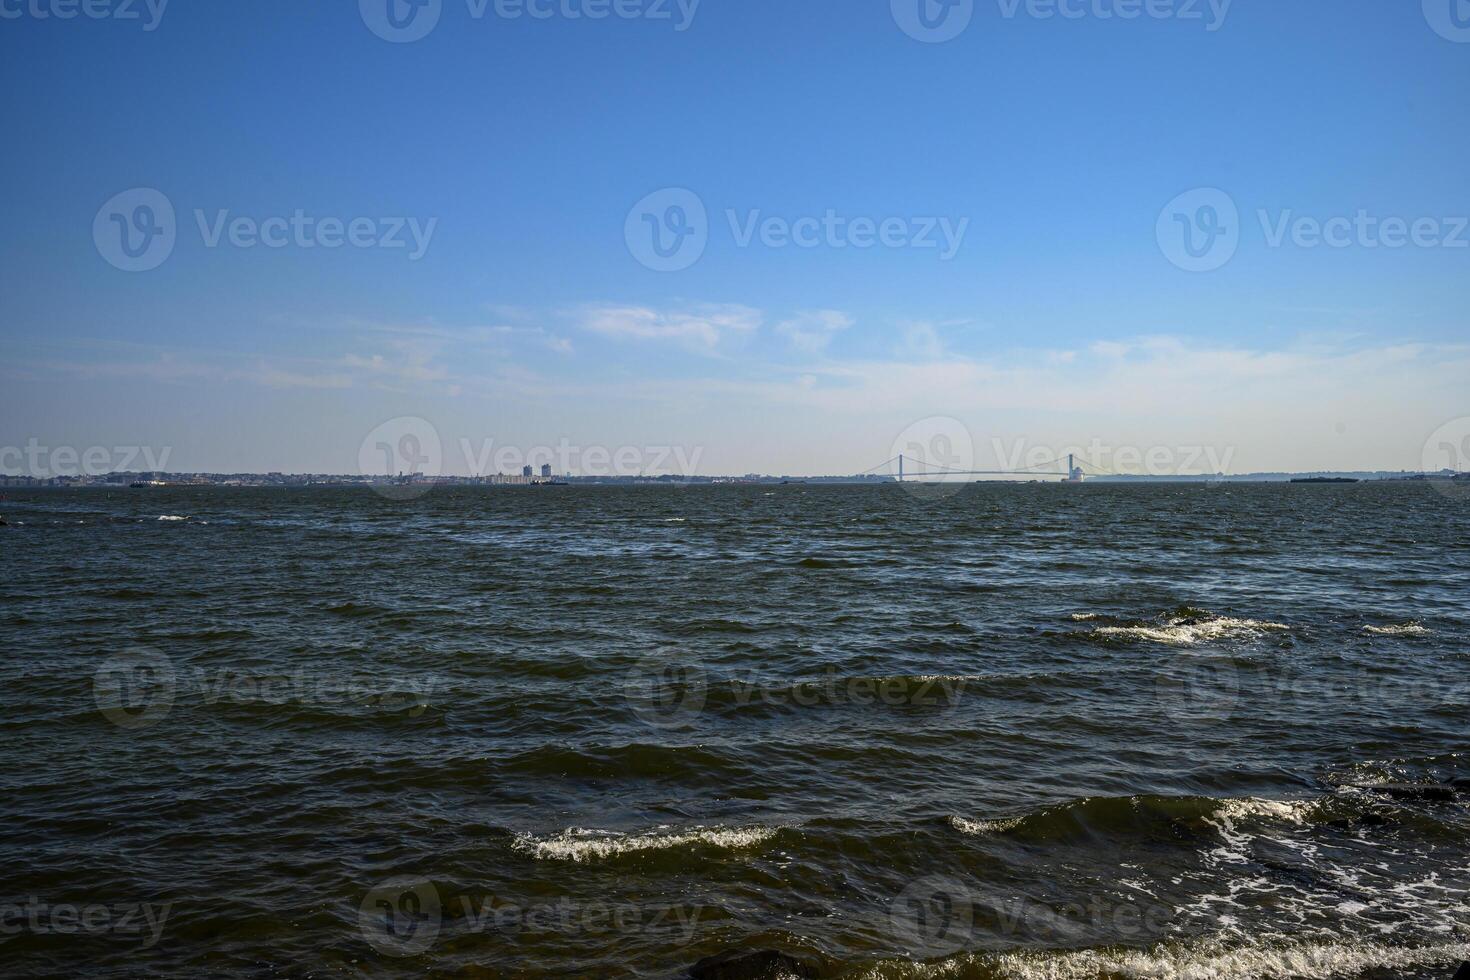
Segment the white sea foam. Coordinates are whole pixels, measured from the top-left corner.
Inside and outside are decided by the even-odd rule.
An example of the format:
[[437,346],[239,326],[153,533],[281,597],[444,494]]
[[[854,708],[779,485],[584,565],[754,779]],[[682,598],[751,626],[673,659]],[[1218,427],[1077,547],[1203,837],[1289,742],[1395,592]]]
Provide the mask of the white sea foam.
[[181,521],[188,520],[188,516],[172,515],[161,515],[156,519],[162,521]]
[[1403,624],[1379,626],[1364,626],[1363,631],[1377,635],[1398,636],[1418,636],[1429,635],[1431,631],[1419,623],[1412,622]]
[[996,955],[969,953],[934,963],[885,963],[865,974],[871,979],[900,977],[926,980],[994,972],[1014,980],[1090,980],[1116,976],[1153,980],[1321,980],[1358,976],[1370,970],[1400,970],[1451,965],[1470,957],[1470,943],[1456,942],[1419,946],[1403,946],[1359,940],[1297,940],[1235,945],[1216,939],[1168,944],[1148,950],[1080,950],[1060,952],[1021,952]]
[[948,817],[949,824],[955,829],[963,833],[973,835],[983,835],[1007,831],[1020,825],[1024,818],[980,819],[973,819],[955,815]]
[[1249,820],[1271,820],[1296,825],[1304,823],[1306,814],[1315,804],[1311,801],[1278,801],[1260,798],[1237,798],[1222,801],[1221,806],[1204,821],[1216,829],[1224,843],[1205,855],[1210,864],[1243,864],[1249,860],[1249,843],[1252,836],[1239,826]]
[[733,849],[758,845],[775,835],[775,829],[760,827],[728,828],[686,828],[660,827],[653,831],[640,834],[626,834],[613,831],[573,828],[545,838],[524,834],[515,838],[514,847],[539,859],[587,862],[632,852],[673,848],[697,844],[728,849]]
[[1082,622],[1095,620],[1101,618],[1101,615],[1096,613],[1075,613],[1071,615],[1071,619],[1075,621]]
[[1272,622],[1225,617],[1186,618],[1177,616],[1157,625],[1121,626],[1101,626],[1094,629],[1096,634],[1126,637],[1171,645],[1191,645],[1195,643],[1290,629],[1288,625]]
[[1352,977],[1374,969],[1398,970],[1455,963],[1470,956],[1470,943],[1452,943],[1419,947],[1406,947],[1346,940],[1342,941],[1306,941],[1231,947],[1219,942],[1171,945],[1148,951],[1082,951],[1036,956],[1015,953],[998,957],[999,971],[1018,980],[1094,980],[1097,976],[1118,975],[1156,980],[1322,980],[1337,977]]
[[1301,825],[1307,813],[1317,804],[1314,800],[1281,801],[1251,797],[1222,800],[1222,806],[1216,811],[1215,817],[1232,822],[1254,817],[1274,819]]

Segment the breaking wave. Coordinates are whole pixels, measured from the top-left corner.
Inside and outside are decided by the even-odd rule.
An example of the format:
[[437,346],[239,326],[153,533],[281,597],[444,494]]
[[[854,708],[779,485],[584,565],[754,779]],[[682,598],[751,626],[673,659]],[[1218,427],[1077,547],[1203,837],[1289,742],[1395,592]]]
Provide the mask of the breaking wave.
[[1068,801],[1024,814],[986,819],[954,815],[947,818],[950,826],[963,833],[973,835],[1007,834],[1038,842],[1076,838],[1098,833],[1121,834],[1159,829],[1178,824],[1212,828],[1228,839],[1237,834],[1239,825],[1247,821],[1272,820],[1300,824],[1312,818],[1325,803],[1321,800],[1280,801],[1257,798],[1230,798],[1151,796],[1095,797]]
[[1184,607],[1152,620],[1129,620],[1092,613],[1072,614],[1073,621],[1095,623],[1086,635],[1114,639],[1136,640],[1178,646],[1188,646],[1203,642],[1249,637],[1289,631],[1291,626],[1275,622],[1218,615],[1191,607]]
[[923,978],[974,978],[978,980],[1098,980],[1102,978],[1146,978],[1150,980],[1324,980],[1363,976],[1374,971],[1417,969],[1448,966],[1470,957],[1470,942],[1450,942],[1415,946],[1346,938],[1245,942],[1218,938],[1161,944],[1148,950],[1094,949],[1059,951],[1031,951],[997,954],[968,953],[933,963],[891,962],[877,965],[862,976],[870,980],[919,980]]
[[1019,826],[1024,819],[1023,817],[996,819],[972,819],[952,814],[948,819],[949,825],[963,833],[977,836],[1007,831]]
[[1378,626],[1368,625],[1363,627],[1364,631],[1375,635],[1398,636],[1423,636],[1432,633],[1429,629],[1416,622],[1402,624]]
[[519,835],[512,846],[541,860],[559,860],[579,863],[611,858],[634,852],[698,846],[730,850],[754,846],[769,840],[776,833],[775,829],[762,827],[676,829],[668,827],[661,827],[654,831],[640,834],[630,834],[592,829],[572,828],[550,837],[540,838],[527,834]]

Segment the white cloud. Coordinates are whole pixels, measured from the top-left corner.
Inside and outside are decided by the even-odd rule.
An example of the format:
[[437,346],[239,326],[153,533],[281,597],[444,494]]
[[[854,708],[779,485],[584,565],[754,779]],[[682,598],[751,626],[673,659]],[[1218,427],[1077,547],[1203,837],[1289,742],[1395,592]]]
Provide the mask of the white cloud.
[[685,311],[660,311],[648,307],[630,306],[595,306],[582,311],[579,324],[585,330],[615,339],[626,340],[658,340],[675,342],[687,348],[703,352],[714,352],[725,340],[746,336],[758,329],[762,322],[761,311],[738,305],[704,305]]
[[825,350],[835,335],[851,327],[855,321],[845,313],[834,310],[817,310],[801,313],[776,325],[776,332],[786,337],[795,349],[810,353],[819,353]]

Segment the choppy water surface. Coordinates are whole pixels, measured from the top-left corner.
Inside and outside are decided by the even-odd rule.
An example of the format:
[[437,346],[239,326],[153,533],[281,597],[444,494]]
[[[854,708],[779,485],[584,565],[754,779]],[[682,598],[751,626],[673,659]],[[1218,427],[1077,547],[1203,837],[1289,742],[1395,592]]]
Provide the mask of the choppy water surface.
[[786,971],[825,977],[1448,977],[1470,953],[1470,504],[1422,485],[1343,486],[981,486],[936,498],[895,486],[453,490],[399,503],[360,489],[12,491],[0,506],[3,761],[0,765],[0,957],[9,976],[681,976],[705,956],[779,950]]

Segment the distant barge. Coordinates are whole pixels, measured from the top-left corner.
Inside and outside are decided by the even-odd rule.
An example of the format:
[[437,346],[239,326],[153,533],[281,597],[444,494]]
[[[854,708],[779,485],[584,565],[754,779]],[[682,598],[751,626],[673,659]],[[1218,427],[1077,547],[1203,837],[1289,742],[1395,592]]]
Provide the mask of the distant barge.
[[1312,477],[1310,478],[1294,478],[1290,482],[1296,484],[1355,484],[1361,482],[1358,478],[1336,477]]

